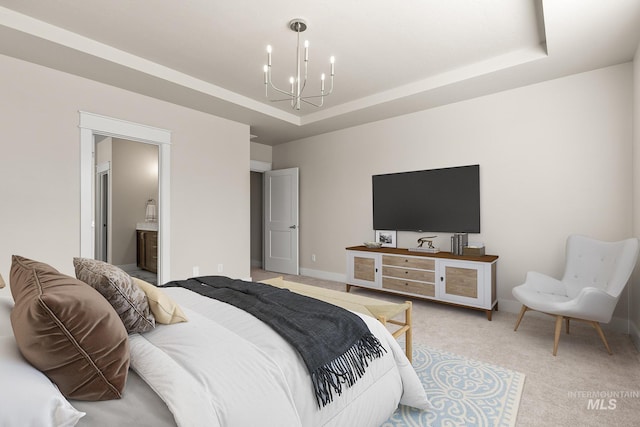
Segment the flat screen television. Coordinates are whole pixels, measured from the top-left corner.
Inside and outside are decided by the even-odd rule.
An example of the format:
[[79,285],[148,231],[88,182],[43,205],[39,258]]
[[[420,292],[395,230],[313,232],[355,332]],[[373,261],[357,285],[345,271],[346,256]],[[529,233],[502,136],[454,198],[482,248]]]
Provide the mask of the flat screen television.
[[375,230],[389,230],[435,232],[457,232],[480,233],[480,204],[479,165],[465,166],[387,174],[372,175],[373,205],[373,226]]

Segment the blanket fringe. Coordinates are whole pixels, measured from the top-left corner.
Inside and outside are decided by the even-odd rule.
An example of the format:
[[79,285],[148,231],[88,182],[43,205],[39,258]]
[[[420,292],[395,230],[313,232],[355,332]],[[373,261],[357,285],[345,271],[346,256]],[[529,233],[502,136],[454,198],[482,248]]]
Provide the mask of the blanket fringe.
[[380,358],[386,351],[378,339],[371,332],[367,332],[365,335],[343,354],[327,364],[318,368],[311,373],[311,377],[315,393],[317,404],[321,408],[333,401],[333,392],[336,391],[337,395],[341,395],[343,390],[343,384],[350,388],[360,378],[362,377],[371,360],[375,358]]

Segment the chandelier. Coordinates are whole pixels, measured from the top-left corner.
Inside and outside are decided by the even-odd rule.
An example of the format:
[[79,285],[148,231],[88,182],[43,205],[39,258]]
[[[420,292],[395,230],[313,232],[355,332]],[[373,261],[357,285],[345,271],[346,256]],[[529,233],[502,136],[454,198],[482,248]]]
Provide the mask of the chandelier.
[[272,82],[272,49],[271,45],[267,45],[267,65],[264,66],[264,74],[265,96],[269,99],[269,86],[277,92],[286,96],[286,98],[276,99],[271,99],[270,102],[290,101],[292,109],[300,110],[302,102],[317,107],[322,107],[324,101],[324,97],[329,95],[333,92],[334,70],[334,66],[335,60],[334,56],[330,56],[330,86],[329,90],[325,90],[325,73],[321,74],[320,81],[320,90],[319,94],[302,96],[307,84],[307,74],[309,58],[309,42],[305,40],[303,55],[300,45],[300,33],[304,32],[307,28],[306,22],[301,19],[295,19],[289,22],[289,28],[297,34],[296,65],[296,74],[289,79],[290,87],[289,91],[278,88]]

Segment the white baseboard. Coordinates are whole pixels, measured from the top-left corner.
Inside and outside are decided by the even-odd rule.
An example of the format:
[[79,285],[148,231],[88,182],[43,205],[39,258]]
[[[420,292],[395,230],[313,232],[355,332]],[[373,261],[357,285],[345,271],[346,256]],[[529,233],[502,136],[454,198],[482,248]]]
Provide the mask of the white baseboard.
[[305,268],[300,268],[300,275],[302,275],[320,279],[346,283],[347,278],[346,274],[333,273],[324,271]]

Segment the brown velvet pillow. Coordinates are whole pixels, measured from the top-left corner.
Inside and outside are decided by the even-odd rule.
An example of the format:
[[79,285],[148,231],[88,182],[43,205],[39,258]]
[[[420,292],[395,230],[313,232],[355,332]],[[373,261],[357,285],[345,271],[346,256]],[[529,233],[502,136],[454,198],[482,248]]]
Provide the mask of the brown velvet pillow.
[[49,265],[18,256],[13,256],[10,277],[10,285],[15,304],[11,314],[11,321],[16,341],[23,356],[34,366],[50,378],[67,398],[82,400],[106,400],[120,398],[125,386],[130,361],[128,335],[116,312],[100,294],[88,285],[72,277],[60,273]]
[[105,297],[119,315],[128,333],[140,333],[153,329],[155,325],[155,319],[152,314],[145,293],[134,284],[132,278],[120,268],[102,261],[85,258],[73,258],[77,278],[93,287]]

